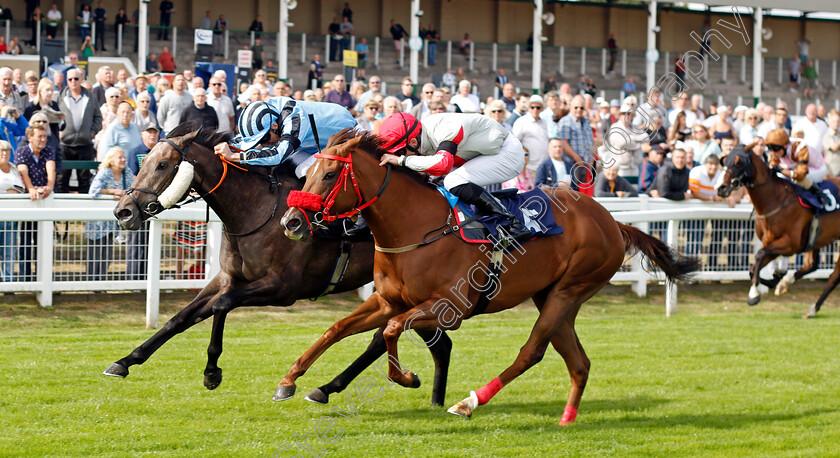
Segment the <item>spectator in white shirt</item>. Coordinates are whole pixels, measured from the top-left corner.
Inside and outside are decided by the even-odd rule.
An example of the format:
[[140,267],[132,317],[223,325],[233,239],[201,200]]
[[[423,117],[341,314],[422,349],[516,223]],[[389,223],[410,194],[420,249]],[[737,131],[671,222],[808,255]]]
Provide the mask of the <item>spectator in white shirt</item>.
[[529,101],[529,113],[522,116],[514,122],[512,129],[513,134],[519,139],[522,144],[524,149],[529,153],[529,160],[525,167],[535,172],[542,162],[548,158],[548,145],[549,141],[548,132],[548,126],[546,122],[540,115],[544,107],[544,102],[542,97],[538,95],[532,95]]
[[466,80],[461,80],[458,85],[458,93],[451,97],[450,103],[459,107],[461,112],[466,113],[476,113],[480,112],[480,102],[477,96],[471,93],[472,86],[470,82]]
[[759,112],[755,109],[748,109],[745,116],[746,121],[739,133],[739,143],[743,145],[750,145],[758,134]]
[[234,121],[234,110],[232,100],[227,96],[222,93],[223,83],[220,79],[214,76],[209,79],[209,91],[207,95],[207,104],[211,106],[215,111],[218,119],[219,131],[231,131]]
[[817,108],[815,104],[811,103],[805,108],[805,117],[798,120],[792,127],[793,130],[802,130],[804,134],[804,140],[811,154],[822,154],[823,150],[823,138],[828,128],[827,123],[817,117]]

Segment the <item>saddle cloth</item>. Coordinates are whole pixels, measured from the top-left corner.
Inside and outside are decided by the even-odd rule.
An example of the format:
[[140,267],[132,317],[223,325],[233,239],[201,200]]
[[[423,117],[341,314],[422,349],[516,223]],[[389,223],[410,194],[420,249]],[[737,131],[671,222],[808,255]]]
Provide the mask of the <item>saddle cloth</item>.
[[[556,224],[550,200],[541,189],[537,189],[516,195],[516,190],[507,190],[493,193],[508,209],[517,218],[537,237],[562,234],[563,230],[562,226]],[[459,202],[459,198],[442,187],[437,187],[438,191],[445,197],[453,209],[461,238],[465,241],[471,243],[492,243],[500,241],[498,228],[509,223],[507,218],[497,215],[481,215],[475,220],[465,225],[461,225],[479,212],[471,205]]]
[[831,213],[840,209],[840,190],[834,183],[828,180],[816,184],[824,195],[825,194],[830,202],[826,207],[822,207],[814,194],[798,185],[794,184],[794,189],[801,205],[805,208],[815,211],[816,216],[820,216],[826,214]]

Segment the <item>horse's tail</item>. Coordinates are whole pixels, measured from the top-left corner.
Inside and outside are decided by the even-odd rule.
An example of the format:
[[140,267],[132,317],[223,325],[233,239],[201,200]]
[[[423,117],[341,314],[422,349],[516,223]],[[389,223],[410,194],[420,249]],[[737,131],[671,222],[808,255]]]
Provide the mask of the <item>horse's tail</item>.
[[632,247],[639,251],[648,259],[661,269],[670,280],[680,282],[689,278],[691,273],[699,270],[700,266],[698,259],[685,257],[677,253],[665,243],[631,226],[617,222],[619,228],[625,241],[625,250],[629,251]]

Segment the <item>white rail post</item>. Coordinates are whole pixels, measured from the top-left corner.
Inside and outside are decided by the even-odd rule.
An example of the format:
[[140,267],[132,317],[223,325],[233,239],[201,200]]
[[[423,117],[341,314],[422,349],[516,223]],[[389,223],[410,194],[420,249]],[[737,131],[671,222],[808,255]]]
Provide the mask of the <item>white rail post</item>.
[[559,49],[559,73],[561,76],[565,75],[565,49],[562,45]]
[[149,229],[149,244],[147,252],[148,266],[146,296],[146,329],[152,329],[157,328],[159,323],[160,287],[160,271],[162,240],[162,230],[163,222],[159,220],[152,220]]
[[177,38],[178,28],[176,27],[172,27],[172,51],[173,58],[177,57]]
[[670,54],[669,52],[665,52],[665,57],[663,61],[663,74],[667,74],[670,70],[669,66],[671,61],[670,58]]
[[331,37],[328,33],[325,36],[325,42],[324,61],[326,61],[328,66],[330,62],[332,58],[332,56],[330,50],[330,45]]
[[777,65],[778,75],[778,79],[777,81],[780,86],[784,85],[783,84],[783,58],[779,56]]
[[740,83],[743,84],[746,82],[746,56],[741,56],[741,66],[740,79]]
[[36,48],[40,53],[41,47],[41,22],[40,20],[36,20]]
[[218,255],[221,251],[223,235],[223,224],[220,222],[209,222],[207,228],[207,242],[208,246],[207,253],[215,253],[216,255],[207,257],[205,261],[206,263],[205,271],[207,272],[207,278],[211,279],[217,275],[221,270],[220,258]]
[[446,58],[447,65],[447,69],[451,69],[452,65],[452,42],[451,40],[447,42],[447,60]]
[[491,68],[493,72],[497,72],[497,57],[498,47],[497,43],[494,42],[492,45],[492,55]]
[[[36,247],[37,258],[36,264],[37,272],[36,277],[41,286],[39,292],[36,293],[36,297],[39,303],[42,307],[52,307],[53,301],[53,221],[37,221],[37,249]],[[50,201],[54,202],[54,198],[50,197]]]
[[224,59],[227,60],[229,59],[229,30],[225,28],[224,35]]
[[377,69],[379,67],[380,45],[380,38],[375,36],[374,41],[374,65]]
[[832,64],[832,74],[831,78],[832,82],[832,87],[837,87],[837,61],[833,59]]
[[602,48],[601,53],[601,76],[604,77],[606,76],[607,62],[607,50],[604,48]]
[[401,37],[399,48],[400,46],[399,53],[399,66],[400,68],[404,68],[405,54],[405,39]]
[[520,45],[516,43],[515,47],[514,66],[514,73],[519,75],[520,71]]
[[11,20],[6,20],[6,34],[5,32],[6,39],[6,43],[8,43],[11,41],[10,30],[10,24]]
[[739,95],[737,97],[737,102],[736,106],[744,105],[743,104],[743,96]]
[[[677,305],[677,284],[666,279],[666,316],[670,317],[676,313]],[[668,220],[667,237],[667,242],[669,246],[674,247],[676,246],[679,221],[673,220]]]
[[703,81],[708,81],[708,77],[709,61],[708,55],[707,53],[703,55],[703,61],[704,65],[703,70]]
[[722,82],[726,83],[728,79],[728,57],[725,53],[722,57]]
[[123,24],[118,24],[117,29],[117,49],[118,55],[122,55]]
[[[68,53],[69,31],[69,23],[64,21],[63,25],[64,37],[64,52],[66,56]],[[7,41],[8,43],[8,39],[7,37]]]
[[[645,270],[643,265],[641,256],[637,254],[632,260],[632,270],[635,274],[636,279],[633,283],[632,288],[635,293],[640,297],[646,297],[648,274]],[[644,194],[639,196],[639,207],[640,211],[644,211],[648,209],[649,205],[649,197]],[[633,225],[645,233],[649,233],[649,222],[644,222]]]
[[91,22],[90,34],[91,42],[95,49],[97,43],[96,42],[96,22],[94,21],[95,22]]
[[469,69],[471,72],[474,71],[474,67],[475,59],[474,57],[475,53],[475,43],[471,41],[470,43],[469,56]]
[[623,78],[626,78],[627,70],[626,72],[627,56],[627,51],[625,48],[622,52],[621,74]]
[[306,63],[306,48],[307,44],[306,39],[306,33],[302,33],[301,36],[301,63],[305,65]]
[[795,103],[795,115],[797,116],[801,116],[801,98],[799,97],[797,97]]
[[254,46],[255,40],[255,31],[251,30],[253,31],[250,31],[250,45],[248,45],[252,48]]
[[585,76],[586,72],[586,48],[582,46],[581,51],[581,57],[580,74]]
[[429,42],[428,40],[424,40],[424,51],[423,66],[424,68],[428,68],[429,62]]

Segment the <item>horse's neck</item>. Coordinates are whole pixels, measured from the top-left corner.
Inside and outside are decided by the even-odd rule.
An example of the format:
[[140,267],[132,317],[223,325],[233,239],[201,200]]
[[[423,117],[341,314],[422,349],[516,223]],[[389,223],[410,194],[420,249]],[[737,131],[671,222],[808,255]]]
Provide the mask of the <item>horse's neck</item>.
[[786,194],[785,183],[778,180],[774,180],[769,169],[763,163],[757,155],[753,154],[753,160],[756,173],[753,182],[756,186],[748,187],[747,190],[756,212],[760,214],[766,214],[780,207]]
[[[230,165],[225,175],[222,163],[215,154],[209,153],[200,160],[201,166],[195,168],[193,187],[201,196],[216,188],[212,193],[203,198],[219,217],[226,227],[236,233],[246,226],[250,227],[252,222],[261,218],[256,212],[262,208],[261,203],[269,193],[268,189],[269,185],[266,181],[251,174],[241,171]],[[276,198],[275,194],[271,194],[272,199]],[[273,192],[281,192],[278,188]],[[224,174],[224,181],[220,184]]]
[[[429,232],[446,223],[450,211],[443,197],[433,188],[403,173],[392,170],[389,183],[377,201],[363,210],[363,215],[378,244],[384,247],[396,247],[418,243]],[[354,171],[365,203],[373,198],[380,189],[384,182],[387,171],[386,167],[380,167],[378,161],[371,155],[360,151],[354,154]]]

